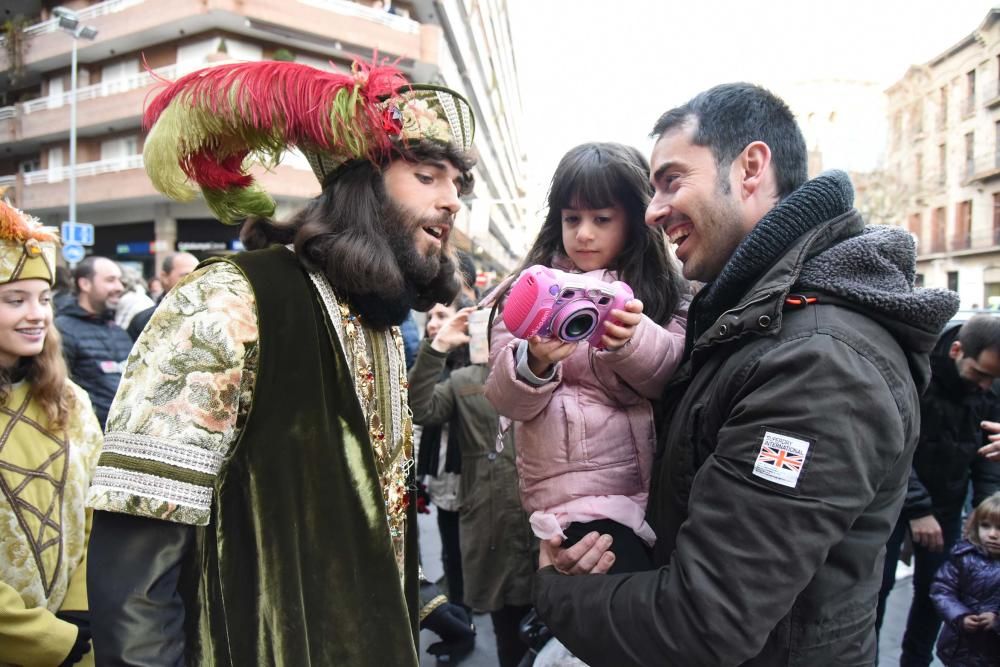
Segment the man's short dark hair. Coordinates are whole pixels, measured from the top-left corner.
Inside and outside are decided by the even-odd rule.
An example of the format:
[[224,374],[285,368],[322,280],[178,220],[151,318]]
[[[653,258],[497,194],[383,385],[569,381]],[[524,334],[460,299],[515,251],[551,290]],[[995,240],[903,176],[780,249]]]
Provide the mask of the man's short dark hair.
[[807,180],[808,156],[805,141],[790,109],[781,99],[762,87],[746,83],[732,83],[716,86],[699,94],[680,107],[669,110],[660,117],[654,126],[650,136],[659,139],[665,132],[691,125],[694,129],[693,144],[710,148],[714,156],[724,191],[728,191],[729,181],[721,177],[722,171],[753,141],[763,141],[770,149],[780,198],[784,198]]
[[78,263],[73,271],[73,281],[74,291],[78,294],[80,293],[79,282],[82,279],[92,280],[95,273],[95,265],[98,260],[105,259],[103,256],[91,255],[86,257]]
[[984,314],[974,316],[961,326],[958,336],[958,340],[962,347],[962,355],[968,358],[977,359],[984,350],[992,349],[1000,353],[1000,317]]

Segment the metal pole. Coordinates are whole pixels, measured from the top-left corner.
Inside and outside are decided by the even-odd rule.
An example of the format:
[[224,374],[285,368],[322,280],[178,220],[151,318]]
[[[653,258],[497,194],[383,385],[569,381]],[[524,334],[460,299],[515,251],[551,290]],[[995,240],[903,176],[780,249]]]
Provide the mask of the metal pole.
[[77,223],[76,208],[76,176],[77,122],[77,40],[76,34],[72,35],[71,76],[70,132],[70,151],[69,198],[69,222]]

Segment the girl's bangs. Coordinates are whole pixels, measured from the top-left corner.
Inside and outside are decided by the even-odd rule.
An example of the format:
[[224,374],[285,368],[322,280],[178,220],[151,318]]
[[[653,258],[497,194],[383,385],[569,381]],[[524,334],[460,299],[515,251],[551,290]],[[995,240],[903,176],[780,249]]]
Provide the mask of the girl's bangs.
[[591,163],[574,165],[561,174],[553,185],[550,200],[551,207],[558,209],[569,208],[579,210],[589,210],[609,208],[620,205],[622,185],[611,165]]

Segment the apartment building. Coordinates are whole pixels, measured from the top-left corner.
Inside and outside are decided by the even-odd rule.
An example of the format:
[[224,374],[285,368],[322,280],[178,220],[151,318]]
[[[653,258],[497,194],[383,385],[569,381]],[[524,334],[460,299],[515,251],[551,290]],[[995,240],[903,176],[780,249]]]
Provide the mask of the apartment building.
[[[17,74],[9,47],[0,51],[0,185],[18,206],[55,225],[68,218],[70,168],[76,173],[77,220],[96,225],[93,252],[142,267],[148,276],[165,253],[184,249],[202,257],[239,249],[238,228],[220,225],[201,202],[179,204],[168,200],[154,190],[143,172],[141,114],[158,78],[172,80],[192,70],[228,61],[291,60],[321,68],[347,68],[354,58],[390,58],[414,81],[444,84],[460,91],[473,102],[479,122],[475,148],[482,157],[476,171],[478,195],[460,213],[453,238],[457,246],[474,253],[482,266],[502,270],[512,266],[522,251],[523,209],[516,205],[522,197],[524,156],[518,140],[520,101],[506,23],[505,0],[483,3],[471,13],[465,2],[397,2],[386,12],[387,2],[324,0],[72,0],[64,2],[19,2],[29,19]],[[286,218],[321,189],[301,155],[292,152],[273,170],[258,169],[254,174],[278,202],[277,218]],[[69,156],[72,36],[59,28],[52,10],[58,5],[74,10],[81,24],[97,30],[94,40],[77,38],[78,70],[76,91],[77,163],[71,168]],[[455,16],[454,26],[444,18]]]
[[935,287],[946,287],[960,292],[962,308],[987,307],[1000,308],[1000,9],[992,9],[974,31],[926,64],[911,67],[902,78],[886,91],[888,101],[889,141],[886,172],[877,188],[897,205],[897,224],[903,225],[918,239],[918,283]]

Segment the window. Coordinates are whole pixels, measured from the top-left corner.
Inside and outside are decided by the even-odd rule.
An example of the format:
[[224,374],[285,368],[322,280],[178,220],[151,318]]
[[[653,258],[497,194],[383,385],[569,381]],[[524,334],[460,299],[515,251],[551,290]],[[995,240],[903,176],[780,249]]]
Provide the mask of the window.
[[1000,245],[1000,192],[992,194],[993,206],[993,241],[994,245]]
[[959,273],[956,271],[948,271],[947,274],[947,285],[949,290],[957,292],[958,290],[958,281]]
[[975,106],[976,88],[976,70],[972,70],[966,73],[966,98],[964,111],[964,115],[968,116],[973,114]]
[[64,82],[62,76],[52,78],[48,80],[48,100],[47,105],[50,109],[62,106],[65,102],[64,97]]
[[975,171],[974,140],[974,132],[970,132],[965,135],[965,179],[971,179]]
[[947,86],[941,86],[939,93],[939,107],[938,122],[937,126],[940,131],[947,127],[948,115],[948,90]]
[[952,250],[958,250],[969,249],[971,240],[971,226],[972,204],[971,200],[956,203],[956,212],[954,232],[952,240]]
[[122,137],[106,140],[101,142],[101,160],[121,160],[138,154],[138,139],[136,135]]
[[994,162],[993,166],[996,168],[1000,168],[1000,121],[995,121],[995,149]]
[[133,75],[139,73],[139,62],[137,58],[126,58],[103,66],[101,72],[101,87],[102,93],[106,95],[121,92],[128,90],[128,78]]
[[908,231],[915,237],[917,244],[919,254],[921,242],[920,242],[922,234],[922,214],[918,212],[910,215],[908,221]]
[[932,215],[932,232],[931,247],[930,251],[935,253],[944,252],[945,248],[946,230],[946,213],[944,207],[938,207],[933,210]]
[[946,183],[947,171],[947,145],[943,143],[939,145],[938,156],[938,183],[943,186]]
[[48,158],[47,167],[49,171],[48,181],[51,182],[61,181],[64,177],[64,167],[63,150],[62,146],[56,146],[48,149]]
[[912,105],[910,113],[912,130],[915,136],[921,135],[923,132],[923,108],[921,102],[917,102]]

